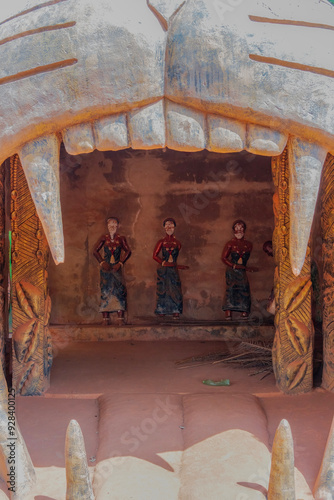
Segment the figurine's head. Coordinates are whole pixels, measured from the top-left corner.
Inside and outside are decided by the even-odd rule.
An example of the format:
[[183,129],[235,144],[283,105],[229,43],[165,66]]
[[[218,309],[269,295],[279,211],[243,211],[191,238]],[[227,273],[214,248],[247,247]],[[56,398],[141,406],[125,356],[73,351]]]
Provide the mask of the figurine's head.
[[267,255],[272,257],[273,255],[272,241],[270,239],[263,244],[263,250]]
[[237,220],[233,222],[232,229],[235,237],[238,239],[242,239],[244,236],[246,229],[246,223],[242,220]]
[[117,231],[119,223],[119,219],[116,217],[109,217],[107,220],[107,225],[110,235],[114,235]]
[[174,232],[176,225],[176,223],[174,219],[172,218],[167,218],[163,221],[163,225],[165,229],[167,235],[171,236]]

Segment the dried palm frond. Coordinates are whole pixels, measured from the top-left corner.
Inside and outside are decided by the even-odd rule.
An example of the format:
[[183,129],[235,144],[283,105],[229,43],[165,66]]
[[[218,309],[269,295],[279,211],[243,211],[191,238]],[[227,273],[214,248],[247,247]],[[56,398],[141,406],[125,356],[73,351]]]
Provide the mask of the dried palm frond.
[[236,365],[242,368],[253,368],[257,369],[249,375],[256,375],[261,373],[265,373],[264,377],[272,373],[273,373],[272,360],[272,342],[264,341],[249,341],[245,342],[241,342],[225,343],[223,351],[203,355],[195,356],[176,361],[179,369],[194,367],[210,364],[227,363]]

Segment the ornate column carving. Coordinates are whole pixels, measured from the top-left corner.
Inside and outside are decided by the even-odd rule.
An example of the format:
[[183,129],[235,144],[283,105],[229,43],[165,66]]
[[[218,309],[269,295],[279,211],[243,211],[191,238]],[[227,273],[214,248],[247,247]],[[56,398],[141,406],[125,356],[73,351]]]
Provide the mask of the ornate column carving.
[[49,258],[49,251],[48,244],[34,206],[19,158],[16,154],[11,159],[11,214],[12,236],[12,303],[13,325],[13,386],[17,393],[24,395],[40,395],[49,387],[49,376],[52,360],[51,336],[48,328],[48,324],[51,308],[51,303],[47,287],[47,270]]
[[5,274],[6,255],[5,234],[5,166],[3,163],[0,167],[0,361],[5,369],[4,362],[6,330],[6,323],[7,317],[5,309],[6,305],[7,282],[7,278]]
[[328,155],[323,169],[322,190],[322,210],[321,217],[322,235],[323,241],[322,245],[323,267],[323,378],[322,385],[326,390],[334,391],[334,249],[334,156]]
[[275,291],[276,309],[275,322],[276,330],[273,349],[273,365],[278,387],[282,392],[292,394],[303,393],[311,390],[313,381],[313,344],[314,332],[311,313],[311,280],[310,249],[308,249],[304,265],[299,276],[295,277],[291,269],[289,254],[289,235],[290,225],[289,202],[289,168],[287,148],[280,157],[273,157],[272,163],[273,178],[276,190],[274,197],[274,205],[275,227],[273,238],[274,255],[276,264],[275,275]]

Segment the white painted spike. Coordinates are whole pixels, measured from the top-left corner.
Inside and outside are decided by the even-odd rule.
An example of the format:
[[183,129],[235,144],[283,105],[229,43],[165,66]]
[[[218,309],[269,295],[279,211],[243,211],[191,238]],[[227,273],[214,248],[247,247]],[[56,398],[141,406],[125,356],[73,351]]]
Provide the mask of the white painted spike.
[[18,153],[38,215],[40,219],[55,263],[58,264],[64,261],[64,241],[59,188],[59,159],[60,139],[55,135],[48,135],[25,144]]
[[320,469],[314,488],[313,494],[315,500],[333,500],[334,496],[334,417],[330,429],[322,463]]
[[[0,446],[3,459],[1,466],[1,473],[3,478],[7,478],[7,486],[14,489],[9,491],[11,500],[34,500],[36,492],[36,473],[29,453],[17,422],[15,424],[15,429],[10,432],[8,427],[9,417],[13,412],[12,407],[7,406],[9,402],[13,405],[14,396],[12,392],[10,397],[8,397],[7,385],[1,363],[0,364]],[[13,456],[11,453],[10,438],[15,442],[15,465],[14,469],[16,473],[12,474],[11,464],[13,464]],[[9,498],[6,496],[2,497],[0,493],[0,498]],[[10,481],[14,482],[11,485]]]
[[292,270],[295,276],[299,275],[304,263],[316,204],[319,190],[322,168],[328,151],[321,146],[314,143],[307,142],[299,138],[293,137],[289,141],[288,154],[289,152],[290,178],[290,259]]
[[84,440],[80,426],[76,420],[71,420],[68,426],[66,434],[65,449],[66,471],[66,480],[67,484],[66,495],[66,500],[77,500],[81,499],[88,500],[94,500],[94,497],[87,461]]
[[276,431],[273,444],[270,476],[268,490],[268,500],[295,500],[294,458],[294,453],[293,440],[290,426],[287,420],[283,419],[280,423]]

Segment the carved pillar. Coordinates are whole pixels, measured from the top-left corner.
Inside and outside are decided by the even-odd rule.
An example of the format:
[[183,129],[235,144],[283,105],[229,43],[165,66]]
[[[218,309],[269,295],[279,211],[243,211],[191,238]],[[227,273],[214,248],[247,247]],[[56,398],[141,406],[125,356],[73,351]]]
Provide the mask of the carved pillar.
[[323,242],[322,246],[323,266],[323,377],[322,386],[328,390],[334,391],[334,249],[334,156],[328,155],[323,169],[322,190],[322,211],[321,216],[322,234]]
[[275,230],[273,237],[274,256],[276,264],[275,275],[275,291],[276,309],[275,322],[276,330],[273,349],[273,361],[274,371],[279,389],[285,393],[294,394],[306,392],[312,390],[313,374],[313,342],[314,332],[311,313],[311,301],[310,250],[308,249],[304,265],[299,276],[295,277],[291,269],[289,254],[289,234],[290,226],[289,203],[289,167],[287,148],[280,157],[273,157],[272,162],[273,177],[276,190],[274,197]]
[[6,300],[5,296],[7,292],[7,278],[5,274],[6,253],[5,238],[5,166],[3,163],[0,167],[0,361],[2,364],[5,372],[4,359],[5,348],[6,328],[6,323],[7,317],[5,309],[6,305]]
[[18,156],[11,157],[11,214],[12,236],[12,303],[13,325],[13,386],[17,393],[24,395],[40,395],[49,387],[49,375],[52,362],[52,354],[51,339],[48,324],[51,308],[51,303],[47,288],[47,269],[49,257],[49,248],[40,222],[36,212]]

